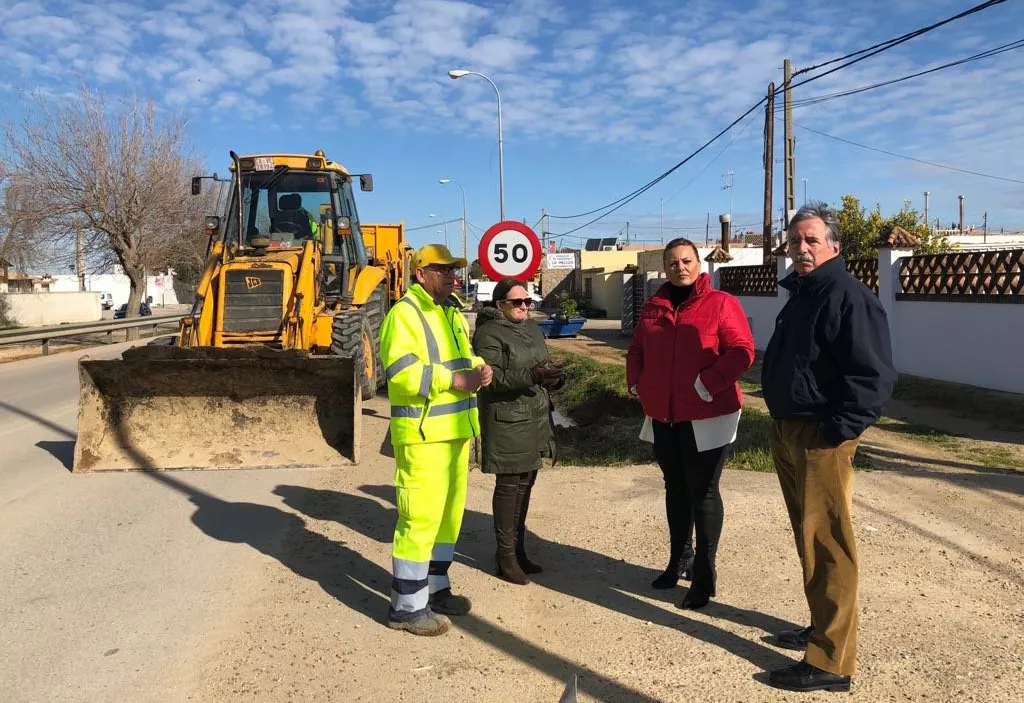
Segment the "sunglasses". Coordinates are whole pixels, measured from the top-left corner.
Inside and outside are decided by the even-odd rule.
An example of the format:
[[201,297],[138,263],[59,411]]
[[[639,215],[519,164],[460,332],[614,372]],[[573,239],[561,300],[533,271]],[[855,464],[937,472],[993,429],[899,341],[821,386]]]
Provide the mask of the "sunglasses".
[[506,299],[501,302],[507,303],[515,307],[527,307],[531,299],[527,298],[518,298],[514,299]]
[[452,275],[457,271],[457,268],[453,266],[447,266],[431,265],[426,267],[425,266],[425,270],[429,270],[439,274],[443,276]]

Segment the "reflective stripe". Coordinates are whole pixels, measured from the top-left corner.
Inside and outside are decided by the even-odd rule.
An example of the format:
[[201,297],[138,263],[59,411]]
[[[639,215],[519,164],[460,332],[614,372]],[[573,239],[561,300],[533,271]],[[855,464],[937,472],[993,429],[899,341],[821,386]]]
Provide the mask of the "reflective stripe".
[[430,400],[430,391],[432,383],[433,371],[433,365],[425,365],[423,369],[419,391],[419,395],[426,400]]
[[425,586],[414,594],[400,594],[392,588],[391,595],[391,606],[395,611],[404,612],[415,612],[423,609],[427,607],[429,600],[429,586]]
[[435,543],[432,550],[431,562],[432,561],[452,562],[454,556],[455,546],[454,544]]
[[429,413],[429,417],[433,417],[459,413],[460,412],[467,411],[477,407],[477,401],[476,397],[471,397],[456,402],[432,406]]
[[429,594],[433,594],[439,591],[451,588],[450,579],[446,573],[439,575],[432,575],[428,576],[428,588]]
[[454,371],[468,369],[472,369],[472,363],[470,359],[466,358],[460,358],[444,362],[443,361],[443,366],[448,369]]
[[386,371],[386,376],[389,381],[393,379],[396,375],[406,368],[416,363],[418,359],[414,354],[410,353],[403,356],[391,364]]
[[391,414],[392,418],[407,418],[418,419],[422,412],[423,408],[418,406],[399,406],[391,405]]
[[394,578],[406,580],[421,580],[426,579],[429,571],[429,562],[415,562],[395,557],[392,558]]
[[398,302],[403,302],[409,305],[415,310],[421,321],[424,330],[428,353],[429,360],[431,364],[436,364],[441,363],[439,348],[425,316],[412,300],[404,297]]

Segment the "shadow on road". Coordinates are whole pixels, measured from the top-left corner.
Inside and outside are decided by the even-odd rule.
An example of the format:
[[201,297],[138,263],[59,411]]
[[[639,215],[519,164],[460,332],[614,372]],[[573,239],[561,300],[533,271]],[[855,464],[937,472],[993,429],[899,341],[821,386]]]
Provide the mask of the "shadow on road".
[[[538,585],[643,621],[674,629],[718,647],[763,669],[786,665],[793,662],[780,652],[728,631],[686,616],[684,610],[671,611],[637,598],[639,594],[676,603],[682,599],[683,591],[655,591],[648,586],[659,572],[612,558],[587,549],[542,539],[530,533],[530,556],[550,567],[543,573],[532,578]],[[397,514],[395,510],[367,497],[285,484],[274,489],[289,507],[316,519],[336,521],[383,545],[391,542]],[[493,554],[493,523],[490,515],[467,509],[458,546],[457,561],[492,574]],[[714,603],[703,611],[707,615],[773,633],[796,625],[765,614],[734,607],[721,602]],[[394,488],[390,486],[362,486],[359,491],[394,505]],[[585,675],[581,684],[584,690],[596,695],[587,688]],[[456,625],[465,629],[463,620],[457,618]]]

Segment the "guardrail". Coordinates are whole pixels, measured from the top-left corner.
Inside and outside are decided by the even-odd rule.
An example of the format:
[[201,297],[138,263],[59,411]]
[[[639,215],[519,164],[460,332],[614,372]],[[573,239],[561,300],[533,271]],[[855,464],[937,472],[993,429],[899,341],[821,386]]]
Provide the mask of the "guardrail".
[[113,331],[125,329],[127,341],[127,329],[151,327],[154,335],[158,327],[170,325],[177,327],[180,319],[186,314],[174,314],[172,315],[153,315],[135,318],[87,323],[78,323],[41,328],[9,330],[0,332],[0,345],[18,343],[41,342],[43,356],[49,354],[49,342],[53,339],[106,332],[106,344],[113,343]]

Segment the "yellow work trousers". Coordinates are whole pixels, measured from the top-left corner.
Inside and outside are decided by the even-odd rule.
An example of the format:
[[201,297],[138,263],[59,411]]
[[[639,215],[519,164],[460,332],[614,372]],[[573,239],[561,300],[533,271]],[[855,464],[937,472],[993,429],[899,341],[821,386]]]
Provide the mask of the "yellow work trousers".
[[775,420],[769,432],[770,447],[791,523],[802,567],[804,589],[810,612],[813,630],[805,655],[806,662],[836,675],[854,675],[856,668],[856,645],[858,621],[858,565],[852,518],[852,504],[854,484],[853,461],[859,440],[845,441],[837,447],[830,446],[822,438],[814,422],[801,420]]
[[450,587],[448,572],[461,526],[466,498],[470,443],[468,438],[434,443],[400,445],[394,447],[396,463],[395,483],[397,496],[398,518],[393,541],[393,575],[391,607],[395,612],[415,612],[427,607],[429,595]]

